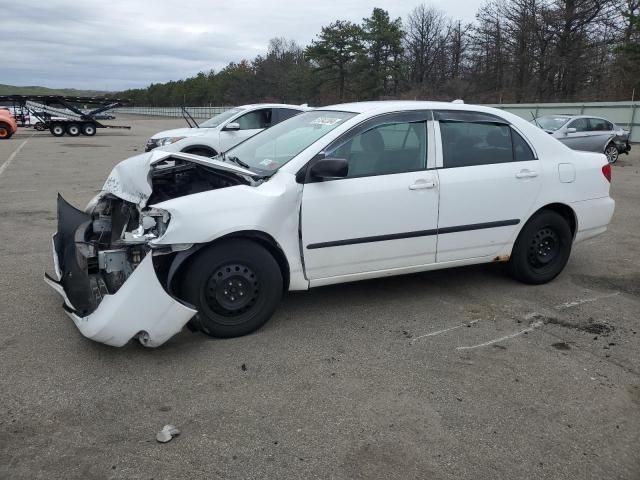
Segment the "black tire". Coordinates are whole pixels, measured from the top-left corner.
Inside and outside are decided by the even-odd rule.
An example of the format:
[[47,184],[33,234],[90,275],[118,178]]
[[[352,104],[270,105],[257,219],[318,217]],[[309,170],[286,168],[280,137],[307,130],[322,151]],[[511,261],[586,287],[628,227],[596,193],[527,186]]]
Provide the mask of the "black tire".
[[94,136],[96,133],[96,126],[92,123],[84,123],[81,128],[82,134],[88,136]]
[[36,122],[34,126],[34,129],[37,131],[42,131],[46,130],[46,125],[42,122]]
[[66,131],[63,123],[52,123],[50,127],[50,131],[53,136],[57,137],[61,137],[65,135]]
[[79,124],[75,123],[71,123],[67,125],[66,129],[66,133],[70,136],[75,137],[80,135],[81,133],[81,128]]
[[9,124],[8,124],[4,122],[0,122],[0,140],[6,140],[10,138],[13,134],[13,132]]
[[182,152],[185,153],[202,156],[206,157],[211,158],[215,157],[217,154],[216,152],[210,149],[206,149],[201,147],[199,148],[186,149]]
[[515,279],[528,284],[541,284],[549,282],[561,273],[568,261],[571,252],[573,236],[566,220],[558,213],[548,210],[543,210],[535,215],[529,220],[520,233],[515,243],[508,266],[510,273]]
[[611,164],[612,164],[616,163],[619,157],[619,152],[617,146],[612,142],[610,143],[609,143],[605,149],[604,153],[607,158],[607,161]]
[[283,282],[282,273],[277,262],[265,248],[254,242],[246,239],[229,239],[214,245],[202,251],[193,259],[184,275],[180,290],[185,300],[196,307],[198,311],[197,320],[201,329],[210,336],[221,338],[228,338],[246,335],[258,329],[269,320],[279,303],[283,292]]

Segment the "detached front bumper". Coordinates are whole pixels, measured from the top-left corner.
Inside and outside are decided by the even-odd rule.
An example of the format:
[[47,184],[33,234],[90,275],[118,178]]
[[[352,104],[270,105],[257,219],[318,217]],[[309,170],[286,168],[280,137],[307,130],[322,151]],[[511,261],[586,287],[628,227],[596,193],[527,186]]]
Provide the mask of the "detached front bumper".
[[[152,252],[147,254],[115,293],[111,294],[105,290],[104,284],[95,281],[95,275],[88,274],[86,263],[82,250],[87,248],[79,234],[86,226],[88,214],[74,208],[59,197],[58,202],[58,231],[53,238],[53,253],[57,280],[45,273],[45,281],[64,298],[63,308],[84,336],[93,340],[113,346],[122,346],[135,337],[145,346],[157,348],[178,332],[197,312],[171,297],[160,284],[154,268]],[[100,299],[96,307],[95,298]]]

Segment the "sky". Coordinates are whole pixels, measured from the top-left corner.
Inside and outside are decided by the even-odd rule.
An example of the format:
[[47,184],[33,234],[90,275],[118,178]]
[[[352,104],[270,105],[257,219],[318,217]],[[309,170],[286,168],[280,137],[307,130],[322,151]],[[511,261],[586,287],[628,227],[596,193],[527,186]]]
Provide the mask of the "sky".
[[[4,3],[0,17],[0,43],[2,50],[0,61],[0,84],[120,91],[129,88],[145,87],[150,84],[187,78],[201,71],[219,70],[232,61],[249,60],[265,52],[270,37],[285,37],[306,46],[320,31],[321,27],[339,19],[357,22],[370,15],[374,6],[386,9],[392,18],[405,17],[421,0],[380,0],[374,3],[363,0],[294,1],[290,0],[154,0],[49,0],[33,3],[18,0]],[[439,9],[452,18],[471,22],[483,0],[432,0],[424,3]]]

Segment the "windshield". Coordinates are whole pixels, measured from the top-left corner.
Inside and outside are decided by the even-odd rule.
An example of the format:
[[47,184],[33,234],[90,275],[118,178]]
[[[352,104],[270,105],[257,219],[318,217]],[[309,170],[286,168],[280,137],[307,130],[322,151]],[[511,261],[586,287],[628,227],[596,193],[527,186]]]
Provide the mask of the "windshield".
[[217,115],[207,120],[199,125],[200,128],[214,128],[218,126],[223,122],[230,118],[243,110],[238,108],[233,108]]
[[225,158],[246,165],[249,169],[258,173],[271,174],[319,139],[349,119],[357,114],[354,113],[335,111],[312,111],[295,116],[276,125],[249,139],[226,152]]
[[552,131],[556,131],[564,125],[570,120],[570,117],[564,116],[546,116],[540,117],[531,122],[537,125],[541,128],[545,130]]

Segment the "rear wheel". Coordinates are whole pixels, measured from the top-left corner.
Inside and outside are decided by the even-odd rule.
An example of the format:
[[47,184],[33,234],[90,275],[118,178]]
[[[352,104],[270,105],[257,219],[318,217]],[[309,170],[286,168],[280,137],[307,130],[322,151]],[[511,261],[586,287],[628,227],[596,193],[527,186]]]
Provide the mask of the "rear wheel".
[[74,137],[80,135],[81,131],[80,127],[78,124],[72,123],[68,125],[67,124],[66,130],[67,134]]
[[51,125],[50,130],[53,136],[60,137],[64,135],[65,133],[65,128],[63,124],[59,123],[55,123]]
[[7,123],[1,122],[0,123],[0,140],[9,139],[12,135],[13,133],[11,128]]
[[614,143],[609,143],[606,148],[604,153],[607,158],[608,162],[611,164],[613,164],[618,160],[619,154],[618,148],[616,147]]
[[96,128],[94,124],[90,123],[84,123],[82,126],[82,134],[88,136],[94,136],[96,133]]
[[548,210],[543,210],[530,219],[520,233],[515,243],[509,263],[509,269],[512,276],[522,282],[530,284],[540,284],[549,282],[557,276],[564,268],[569,258],[572,245],[572,233],[566,220],[558,213]]
[[185,300],[196,307],[201,329],[210,336],[225,338],[235,337],[248,334],[258,329],[272,316],[282,296],[283,286],[282,272],[274,257],[263,247],[247,239],[228,239],[199,253],[185,273],[181,290]]

